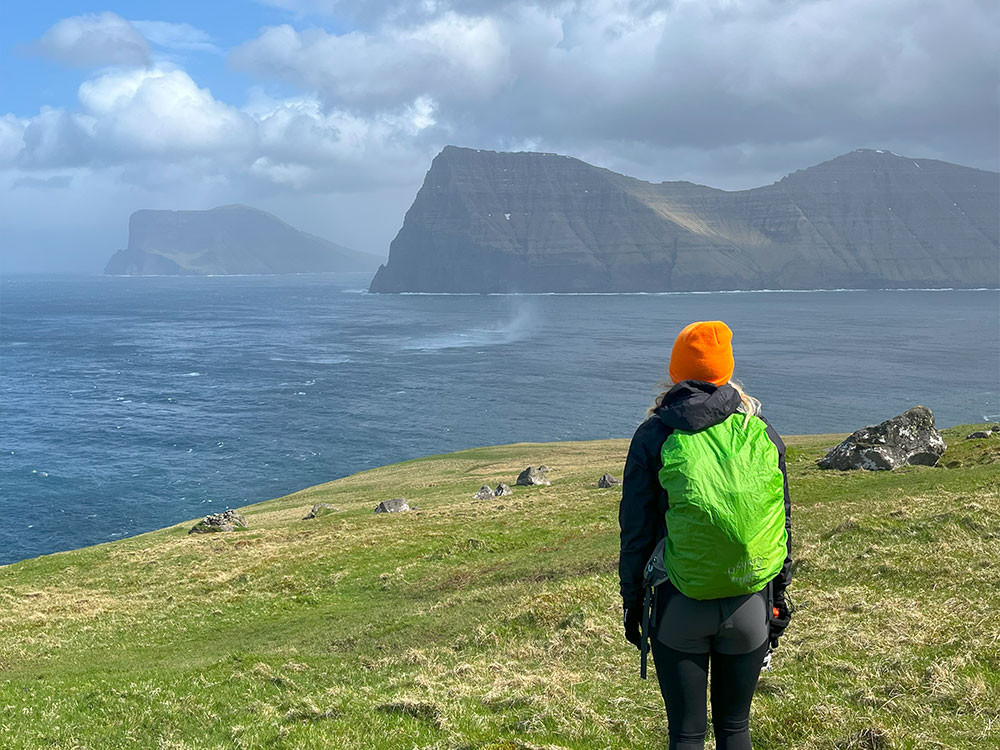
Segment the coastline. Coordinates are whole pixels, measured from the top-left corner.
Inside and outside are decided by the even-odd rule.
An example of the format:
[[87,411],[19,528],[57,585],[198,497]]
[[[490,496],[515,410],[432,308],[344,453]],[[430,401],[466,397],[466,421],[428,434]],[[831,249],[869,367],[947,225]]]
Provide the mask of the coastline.
[[[623,464],[629,440],[625,438],[612,438],[604,440],[558,441],[535,443],[526,442],[479,446],[441,454],[430,454],[363,470],[341,477],[305,487],[275,498],[271,498],[240,506],[224,505],[212,509],[213,514],[229,510],[243,511],[266,509],[272,504],[282,503],[291,498],[320,494],[340,483],[358,480],[373,474],[391,472],[397,468],[420,462],[450,459],[461,459],[466,454],[474,454],[486,451],[503,451],[521,449],[527,456],[563,447],[607,445],[615,446],[620,451]],[[87,545],[47,553],[0,565],[0,572],[21,564],[61,555],[68,555],[85,550],[91,550],[180,529],[188,529],[199,521],[200,516],[157,528],[91,545]],[[828,443],[831,447],[846,437],[849,433],[819,433],[815,434],[785,435],[781,437],[789,448]]]

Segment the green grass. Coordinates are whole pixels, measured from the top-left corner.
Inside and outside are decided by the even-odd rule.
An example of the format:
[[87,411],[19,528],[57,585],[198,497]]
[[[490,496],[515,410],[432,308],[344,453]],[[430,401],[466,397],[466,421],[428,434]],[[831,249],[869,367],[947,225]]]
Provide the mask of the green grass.
[[[485,447],[381,468],[245,508],[250,530],[227,534],[187,536],[191,522],[115,542],[0,567],[0,747],[13,748],[368,748],[403,749],[652,748],[665,746],[666,718],[655,682],[638,680],[638,654],[621,637],[616,571],[618,490],[597,490],[596,481],[605,472],[621,475],[625,441]],[[837,437],[817,436],[789,439],[798,613],[756,695],[752,721],[755,749],[995,748],[1000,709],[1000,439],[962,441],[974,424],[945,431],[950,446],[940,468],[912,467],[892,472],[822,472],[814,462]],[[511,497],[478,502],[470,497],[483,483],[512,482],[522,467],[541,462],[553,467],[550,487],[517,488]],[[406,514],[372,515],[378,501],[403,495],[420,509]],[[308,521],[301,518],[315,502],[329,502],[339,511]]]

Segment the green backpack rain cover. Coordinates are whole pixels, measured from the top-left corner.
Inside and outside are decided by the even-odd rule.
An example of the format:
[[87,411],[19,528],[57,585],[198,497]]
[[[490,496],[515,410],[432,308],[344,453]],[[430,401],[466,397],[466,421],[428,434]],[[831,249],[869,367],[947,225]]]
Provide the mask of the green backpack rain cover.
[[779,468],[777,448],[768,437],[764,420],[738,413],[709,428],[695,432],[675,430],[662,445],[663,468],[659,473],[660,484],[668,492],[664,565],[672,583],[687,597],[703,600],[755,593],[780,572],[786,553],[786,539],[783,476]]

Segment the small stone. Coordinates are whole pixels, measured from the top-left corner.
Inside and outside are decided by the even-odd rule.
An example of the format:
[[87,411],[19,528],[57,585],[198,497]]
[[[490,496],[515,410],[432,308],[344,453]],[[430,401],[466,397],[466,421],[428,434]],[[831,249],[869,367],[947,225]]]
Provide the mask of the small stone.
[[499,483],[493,493],[495,497],[499,497],[508,496],[514,493],[511,487],[503,483]]
[[520,473],[516,481],[516,486],[527,486],[550,485],[550,483],[545,476],[545,471],[548,471],[547,467],[529,467]]
[[484,485],[472,496],[476,499],[483,500],[492,499],[494,495],[493,489],[488,485]]
[[987,430],[983,431],[977,431],[972,433],[967,436],[966,440],[975,439],[980,439],[989,438],[999,433],[992,430]]
[[609,474],[604,474],[598,481],[598,488],[609,488],[620,485],[623,482]]
[[308,514],[303,517],[303,520],[306,520],[322,516],[337,511],[338,509],[327,503],[315,503],[312,507]]
[[411,510],[411,509],[406,500],[402,498],[396,498],[380,502],[375,508],[374,513],[386,513],[403,512]]
[[231,532],[237,530],[244,530],[248,528],[246,520],[242,515],[233,510],[227,510],[223,512],[208,515],[189,530],[188,534],[200,533]]

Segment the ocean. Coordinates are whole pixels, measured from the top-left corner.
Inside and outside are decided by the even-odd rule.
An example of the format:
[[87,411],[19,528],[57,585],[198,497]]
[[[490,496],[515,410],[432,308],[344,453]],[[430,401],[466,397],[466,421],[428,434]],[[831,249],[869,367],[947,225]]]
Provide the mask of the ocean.
[[319,274],[281,277],[117,278],[98,276],[7,276],[0,281],[0,564],[126,536],[273,497],[389,462],[472,447],[523,441],[581,440],[631,436],[663,379],[673,337],[684,324],[699,319],[724,319],[735,331],[736,376],[764,403],[765,414],[783,434],[851,431],[884,420],[919,402],[932,408],[940,426],[1000,418],[1000,292],[995,290],[694,293],[615,295],[369,295],[366,274]]

